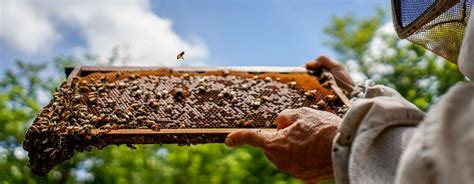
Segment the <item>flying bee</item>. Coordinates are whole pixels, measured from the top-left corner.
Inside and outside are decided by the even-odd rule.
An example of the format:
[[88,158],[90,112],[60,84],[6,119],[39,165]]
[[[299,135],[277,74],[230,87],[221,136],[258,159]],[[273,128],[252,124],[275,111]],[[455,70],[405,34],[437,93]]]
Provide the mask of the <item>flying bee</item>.
[[184,57],[183,57],[185,53],[185,51],[181,51],[177,56],[178,61],[180,59],[184,60]]

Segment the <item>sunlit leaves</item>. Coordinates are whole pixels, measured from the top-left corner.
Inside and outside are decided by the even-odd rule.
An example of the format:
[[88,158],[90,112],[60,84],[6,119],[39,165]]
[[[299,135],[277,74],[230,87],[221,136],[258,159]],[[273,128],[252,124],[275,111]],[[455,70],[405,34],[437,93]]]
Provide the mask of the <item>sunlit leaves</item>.
[[[382,9],[378,9],[376,16],[372,17],[358,19],[350,15],[342,17],[334,17],[332,26],[327,27],[325,31],[330,37],[331,41],[326,42],[338,53],[337,57],[342,61],[355,61],[358,71],[348,67],[350,72],[357,72],[363,75],[368,79],[374,79],[376,83],[389,86],[397,90],[400,94],[423,110],[427,110],[431,104],[435,103],[439,96],[445,93],[449,88],[455,84],[466,80],[464,76],[457,70],[456,66],[426,50],[413,44],[401,40],[397,38],[395,32],[384,32],[384,28],[391,25],[386,24],[383,20],[388,20]],[[389,67],[389,73],[379,69]]]

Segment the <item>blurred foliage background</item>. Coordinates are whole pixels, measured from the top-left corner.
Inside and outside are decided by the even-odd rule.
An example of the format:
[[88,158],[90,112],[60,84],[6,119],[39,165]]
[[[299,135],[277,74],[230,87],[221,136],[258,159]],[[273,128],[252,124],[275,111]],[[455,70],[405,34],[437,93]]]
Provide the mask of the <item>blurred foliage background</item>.
[[[21,146],[25,131],[41,108],[49,101],[51,94],[64,78],[63,67],[81,64],[93,65],[99,63],[92,57],[86,61],[78,61],[72,58],[62,56],[43,64],[33,64],[23,61],[16,61],[16,68],[7,71],[0,79],[0,183],[7,183],[301,183],[301,181],[293,179],[288,175],[279,171],[266,159],[261,151],[250,147],[228,148],[221,144],[214,144],[179,147],[175,145],[152,145],[138,146],[138,150],[132,150],[124,146],[110,146],[102,150],[76,154],[74,158],[58,166],[44,178],[33,176],[27,166],[27,154]],[[331,25],[324,30],[328,37],[326,44],[338,54],[334,57],[342,61],[356,80],[373,79],[378,83],[393,87],[409,100],[425,111],[430,108],[449,87],[467,79],[458,72],[456,66],[433,54],[415,45],[398,39],[392,29],[387,29],[393,25],[384,23],[389,19],[381,8],[373,18],[357,18],[349,14],[342,17],[333,17]],[[113,63],[117,56],[111,56],[109,63]]]

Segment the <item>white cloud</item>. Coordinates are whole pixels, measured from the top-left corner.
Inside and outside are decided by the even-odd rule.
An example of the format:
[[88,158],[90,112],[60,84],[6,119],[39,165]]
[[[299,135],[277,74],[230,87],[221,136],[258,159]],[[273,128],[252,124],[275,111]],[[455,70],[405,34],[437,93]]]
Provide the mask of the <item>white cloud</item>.
[[153,13],[148,1],[134,0],[80,0],[74,1],[70,0],[60,1],[56,0],[42,1],[37,0],[26,3],[30,8],[34,7],[36,11],[46,14],[49,18],[46,22],[60,27],[65,26],[74,30],[85,40],[85,45],[75,47],[71,49],[71,53],[81,54],[86,53],[96,54],[101,61],[106,62],[112,54],[115,48],[118,52],[119,57],[126,58],[130,61],[130,65],[152,66],[161,65],[177,65],[183,62],[176,61],[176,55],[182,50],[186,51],[185,57],[187,64],[201,64],[208,55],[208,51],[204,43],[198,38],[193,38],[190,40],[185,40],[172,30],[172,21],[160,17]]
[[59,34],[55,31],[51,23],[44,14],[39,11],[30,3],[25,0],[17,0],[13,1],[3,0],[0,3],[1,8],[0,19],[0,41],[4,41],[10,46],[19,50],[27,54],[33,54],[37,53],[42,49],[47,49],[60,38]]

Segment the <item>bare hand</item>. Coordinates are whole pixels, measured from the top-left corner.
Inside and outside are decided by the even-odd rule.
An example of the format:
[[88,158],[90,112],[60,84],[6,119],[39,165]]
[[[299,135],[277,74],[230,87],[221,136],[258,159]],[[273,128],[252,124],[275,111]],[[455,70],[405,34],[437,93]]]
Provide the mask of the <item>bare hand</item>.
[[334,114],[305,107],[305,108],[283,110],[276,119],[277,131],[273,132],[258,130],[241,130],[233,132],[226,138],[225,145],[232,147],[246,144],[263,149],[266,157],[274,163],[279,170],[289,173],[294,177],[306,181],[313,182],[331,178],[333,173],[332,169],[331,152],[333,139],[337,132],[341,119]]
[[[344,88],[346,90],[350,91],[350,88],[346,87],[348,86],[354,86],[354,83],[352,79],[349,74],[340,63],[324,55],[320,55],[322,56],[319,56],[315,59],[307,62],[305,66],[306,66],[307,69],[312,70],[323,68],[327,69],[335,78],[339,78],[340,80],[341,81],[337,81],[339,86]],[[341,82],[342,84],[339,83]]]

